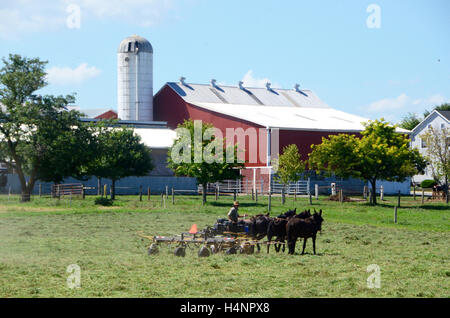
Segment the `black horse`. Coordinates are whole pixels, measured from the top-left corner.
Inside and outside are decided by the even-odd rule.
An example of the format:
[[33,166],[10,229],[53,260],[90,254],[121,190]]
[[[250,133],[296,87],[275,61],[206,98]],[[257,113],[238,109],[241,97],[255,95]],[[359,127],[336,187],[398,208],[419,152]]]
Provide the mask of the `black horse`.
[[307,238],[312,237],[313,243],[313,248],[314,254],[316,254],[315,241],[317,232],[321,230],[321,225],[323,221],[322,214],[322,210],[320,210],[319,213],[315,212],[312,216],[305,219],[301,219],[296,217],[290,219],[286,226],[288,246],[289,250],[289,254],[294,254],[295,250],[295,245],[298,237],[304,238],[302,254],[303,256],[306,245]]
[[[269,217],[269,213],[265,214],[260,214],[252,217],[249,222],[249,235],[251,235],[254,240],[260,240],[264,238],[267,234],[267,230],[270,222],[271,222],[272,218]],[[257,246],[258,251],[260,251],[260,246],[258,243]]]
[[[292,217],[304,219],[311,217],[310,210],[306,210],[297,215],[296,213],[296,209],[290,210],[283,214],[281,214],[276,218],[275,218],[270,222],[268,227],[267,234],[268,243],[270,243],[273,237],[276,237],[276,242],[281,242],[278,244],[274,244],[276,252],[279,252],[282,244],[282,251],[285,252],[285,242],[287,233],[286,228],[288,222]],[[270,245],[271,244],[267,244],[267,253],[269,253]]]

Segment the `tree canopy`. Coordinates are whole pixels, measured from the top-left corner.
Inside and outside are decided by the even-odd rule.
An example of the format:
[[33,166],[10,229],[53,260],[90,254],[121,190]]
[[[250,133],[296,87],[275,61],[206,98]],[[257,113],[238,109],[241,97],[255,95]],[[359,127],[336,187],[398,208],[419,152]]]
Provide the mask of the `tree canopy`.
[[104,126],[99,126],[99,130],[97,134],[96,145],[97,156],[88,165],[85,172],[86,175],[93,175],[102,178],[107,178],[112,181],[111,192],[111,199],[115,200],[115,183],[116,181],[129,176],[146,176],[153,168],[150,149],[141,142],[140,136],[136,135],[132,129],[124,127],[114,128]]
[[79,117],[79,113],[72,111],[62,116],[61,112],[66,111],[66,107],[69,103],[73,103],[75,99],[73,95],[59,96],[48,95],[42,96],[35,93],[46,85],[44,68],[47,62],[35,58],[31,59],[10,54],[8,59],[2,59],[4,65],[0,70],[0,161],[17,173],[20,181],[23,201],[28,201],[32,190],[37,179],[43,176],[42,167],[48,153],[52,148],[52,135],[73,129],[73,119]]
[[426,161],[420,154],[417,149],[410,149],[408,137],[395,131],[396,126],[391,126],[382,119],[380,120],[370,121],[365,124],[365,128],[361,133],[361,138],[354,135],[350,135],[342,134],[330,136],[322,139],[322,143],[318,145],[312,145],[312,151],[309,161],[311,167],[319,171],[326,171],[345,178],[352,177],[359,178],[370,182],[372,189],[372,203],[376,205],[376,180],[379,179],[390,181],[404,181],[407,177],[422,172],[426,165]]
[[305,162],[301,160],[301,157],[297,145],[292,144],[283,148],[283,153],[279,155],[278,159],[276,160],[275,164],[277,168],[277,173],[274,178],[279,182],[286,186],[290,182],[297,182],[300,178],[300,174],[304,171],[306,166]]
[[[172,169],[176,175],[193,177],[197,178],[197,182],[203,186],[203,203],[206,203],[206,190],[207,184],[223,180],[240,178],[239,169],[244,167],[244,164],[237,162],[237,145],[226,145],[225,139],[218,135],[212,124],[207,123],[195,122],[190,119],[177,126],[177,137],[172,146],[168,152],[168,167]],[[228,154],[225,161],[224,154]]]
[[433,178],[447,189],[448,189],[448,184],[450,173],[450,129],[446,128],[436,130],[430,127],[421,137],[425,142],[427,146],[426,151],[426,157],[432,172]]

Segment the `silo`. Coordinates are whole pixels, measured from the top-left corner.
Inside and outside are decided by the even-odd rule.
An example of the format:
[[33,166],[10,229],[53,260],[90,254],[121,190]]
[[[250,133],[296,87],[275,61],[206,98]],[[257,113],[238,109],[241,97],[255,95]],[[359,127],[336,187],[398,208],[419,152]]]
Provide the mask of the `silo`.
[[120,44],[118,51],[118,115],[119,119],[126,120],[153,121],[153,50],[149,41],[142,37],[134,35],[124,39]]

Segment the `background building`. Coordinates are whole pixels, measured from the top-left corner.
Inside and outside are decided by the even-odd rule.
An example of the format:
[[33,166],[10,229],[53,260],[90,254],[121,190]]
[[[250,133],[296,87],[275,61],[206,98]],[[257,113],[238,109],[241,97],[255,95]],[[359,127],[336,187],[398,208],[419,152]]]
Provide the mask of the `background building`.
[[[422,155],[426,156],[427,144],[422,140],[421,136],[431,127],[435,130],[450,129],[450,111],[434,110],[419,124],[413,129],[410,136],[411,142],[411,147],[417,148]],[[427,167],[424,174],[420,175],[415,175],[413,178],[413,182],[420,184],[424,180],[429,179],[433,179],[432,171],[431,171],[430,167]]]

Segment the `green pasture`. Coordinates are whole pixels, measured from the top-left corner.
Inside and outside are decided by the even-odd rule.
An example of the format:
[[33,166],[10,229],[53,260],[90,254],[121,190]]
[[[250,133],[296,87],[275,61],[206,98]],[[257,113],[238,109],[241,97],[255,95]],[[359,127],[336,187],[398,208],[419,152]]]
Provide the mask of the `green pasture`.
[[[272,216],[295,207],[299,210],[307,208],[322,209],[325,221],[317,241],[317,255],[312,255],[312,243],[308,240],[307,255],[290,255],[274,252],[249,255],[230,255],[218,254],[205,258],[198,258],[196,249],[188,249],[185,258],[174,257],[170,248],[162,248],[157,256],[147,256],[148,241],[141,239],[137,234],[140,230],[149,235],[172,235],[187,231],[194,222],[200,228],[214,224],[217,218],[225,216],[233,200],[233,196],[224,196],[215,201],[213,197],[208,197],[208,204],[201,206],[201,196],[176,196],[174,206],[169,195],[163,207],[160,196],[152,196],[150,202],[145,195],[142,202],[137,196],[119,196],[113,206],[101,206],[93,204],[96,197],[58,199],[33,197],[30,203],[19,203],[19,197],[3,195],[0,199],[0,297],[449,297],[450,277],[449,257],[450,235],[450,207],[444,203],[426,201],[422,206],[420,198],[403,197],[398,212],[398,223],[394,224],[394,207],[397,203],[397,197],[388,197],[375,208],[364,202],[339,203],[322,196],[310,206],[308,198],[289,198],[283,207],[280,197],[272,197]],[[240,196],[240,213],[255,214],[267,211],[267,197],[259,197],[258,204],[248,196]],[[77,264],[81,270],[81,288],[69,289],[66,282],[70,274],[65,271],[70,264]],[[366,270],[371,263],[380,267],[381,288],[368,288],[367,280],[371,273]],[[302,248],[298,242],[297,253]]]

